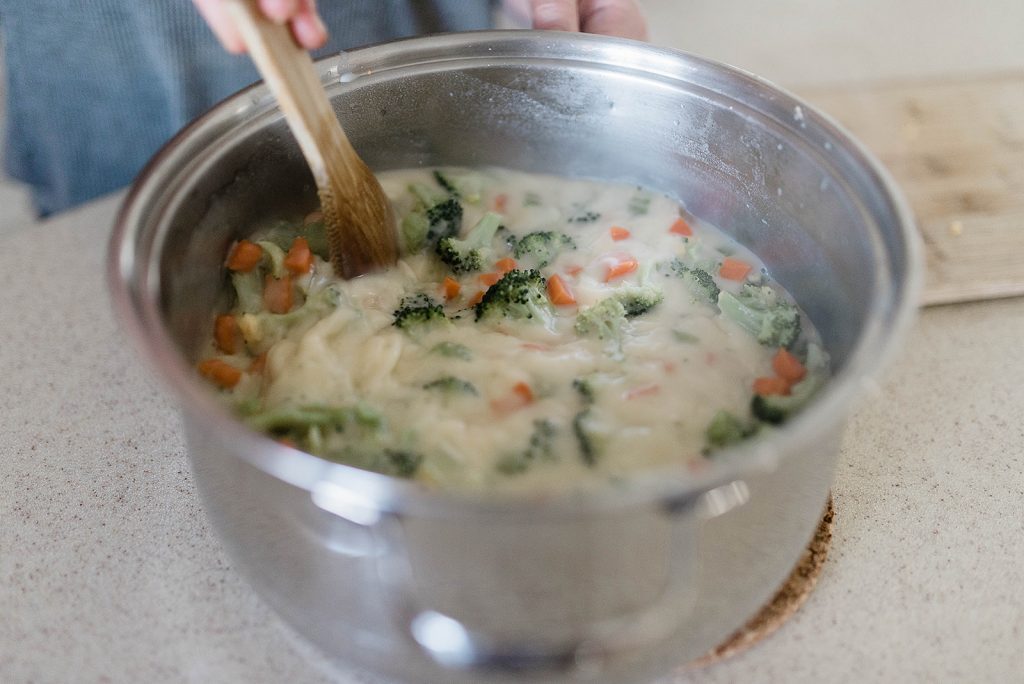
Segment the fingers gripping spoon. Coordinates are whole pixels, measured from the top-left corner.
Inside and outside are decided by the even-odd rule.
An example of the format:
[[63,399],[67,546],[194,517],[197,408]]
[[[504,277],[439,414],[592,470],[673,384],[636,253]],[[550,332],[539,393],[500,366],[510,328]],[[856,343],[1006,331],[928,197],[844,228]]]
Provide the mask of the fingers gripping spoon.
[[336,116],[308,53],[294,43],[288,27],[274,23],[260,13],[254,0],[228,0],[226,4],[254,63],[276,98],[312,172],[320,197],[332,264],[336,273],[342,277],[349,278],[393,264],[397,258],[396,234],[389,203],[378,181],[350,144]]

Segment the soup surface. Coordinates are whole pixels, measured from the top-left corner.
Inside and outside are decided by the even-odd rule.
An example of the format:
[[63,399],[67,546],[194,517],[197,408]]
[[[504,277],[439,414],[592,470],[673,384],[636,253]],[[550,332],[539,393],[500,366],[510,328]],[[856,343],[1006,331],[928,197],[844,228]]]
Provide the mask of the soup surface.
[[216,317],[211,343],[198,369],[224,392],[247,422],[297,448],[333,460],[446,488],[544,490],[619,478],[633,471],[677,462],[698,466],[718,449],[785,420],[814,394],[827,377],[827,361],[808,322],[755,256],[714,228],[689,216],[671,199],[640,188],[491,169],[478,171],[415,169],[378,175],[399,217],[403,256],[394,268],[347,281],[335,278],[327,258],[323,228],[315,214],[295,223],[267,226],[232,247],[226,261],[234,291],[229,312]]

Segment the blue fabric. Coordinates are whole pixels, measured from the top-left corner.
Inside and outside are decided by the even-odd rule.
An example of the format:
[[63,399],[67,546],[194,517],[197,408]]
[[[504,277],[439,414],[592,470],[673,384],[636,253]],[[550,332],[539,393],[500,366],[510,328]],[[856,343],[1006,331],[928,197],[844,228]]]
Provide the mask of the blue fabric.
[[[0,30],[3,34],[8,79],[5,165],[8,174],[29,184],[40,215],[55,213],[128,184],[150,156],[179,129],[224,97],[259,79],[248,57],[229,55],[222,49],[189,0],[0,0]],[[322,56],[360,45],[418,34],[486,28],[490,21],[490,0],[320,0],[320,11],[331,33],[331,42],[314,56]]]

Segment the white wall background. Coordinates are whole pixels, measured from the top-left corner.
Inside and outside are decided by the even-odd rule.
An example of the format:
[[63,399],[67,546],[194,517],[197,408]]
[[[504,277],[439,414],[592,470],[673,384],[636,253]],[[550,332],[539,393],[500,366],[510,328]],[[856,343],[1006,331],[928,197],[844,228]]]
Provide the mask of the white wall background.
[[1024,0],[765,0],[639,0],[647,13],[654,42],[704,55],[748,70],[791,88],[837,81],[847,82],[884,79],[954,77],[993,71],[1024,70]]

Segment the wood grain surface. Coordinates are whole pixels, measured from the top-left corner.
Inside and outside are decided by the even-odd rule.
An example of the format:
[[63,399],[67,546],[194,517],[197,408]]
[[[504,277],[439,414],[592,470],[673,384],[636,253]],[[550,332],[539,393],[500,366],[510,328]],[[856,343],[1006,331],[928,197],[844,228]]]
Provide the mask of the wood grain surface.
[[802,91],[801,95],[844,125],[886,165],[911,203],[924,241],[927,270],[922,304],[927,305],[1024,295],[1024,73],[1011,73],[960,81],[904,82]]

